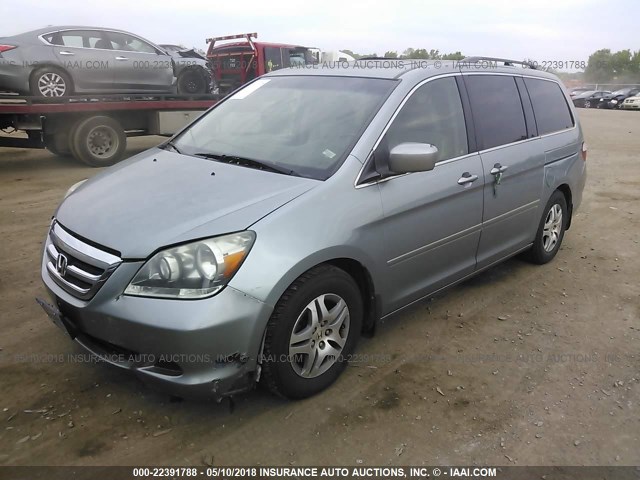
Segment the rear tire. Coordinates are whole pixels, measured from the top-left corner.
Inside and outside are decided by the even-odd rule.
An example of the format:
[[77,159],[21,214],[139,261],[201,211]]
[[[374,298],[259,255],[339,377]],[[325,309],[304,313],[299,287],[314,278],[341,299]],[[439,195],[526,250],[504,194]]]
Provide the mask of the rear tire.
[[76,158],[86,164],[95,167],[104,167],[112,165],[118,162],[122,157],[126,148],[126,134],[118,122],[111,118],[106,116],[91,117],[80,121],[74,126],[71,134],[70,143],[71,151]]
[[52,154],[59,156],[69,156],[71,153],[69,143],[69,133],[58,133],[51,135],[47,135],[44,140],[45,146]]
[[286,398],[297,399],[309,397],[325,389],[333,383],[346,367],[348,357],[354,350],[360,333],[363,315],[363,308],[360,290],[352,277],[339,268],[329,265],[321,265],[310,270],[297,279],[286,291],[277,304],[267,326],[263,354],[261,383],[274,393]]
[[569,218],[567,205],[565,197],[562,192],[556,190],[550,198],[544,210],[536,235],[533,245],[527,253],[528,260],[537,264],[544,264],[550,262],[556,255],[561,245]]
[[31,76],[29,84],[31,95],[41,97],[62,97],[72,95],[73,91],[72,81],[69,75],[61,69],[54,67],[45,66],[37,69]]

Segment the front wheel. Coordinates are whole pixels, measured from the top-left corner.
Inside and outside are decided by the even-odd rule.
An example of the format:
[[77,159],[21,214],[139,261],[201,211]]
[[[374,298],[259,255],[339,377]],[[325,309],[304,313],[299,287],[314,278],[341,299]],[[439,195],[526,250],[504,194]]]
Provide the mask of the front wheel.
[[362,323],[363,309],[360,291],[352,277],[339,268],[327,264],[315,268],[302,275],[285,292],[276,306],[267,326],[263,354],[261,383],[274,393],[293,399],[309,397],[323,390],[333,383],[345,368],[348,357],[355,349]]
[[177,88],[178,94],[203,94],[207,92],[207,83],[203,73],[194,69],[188,69],[179,76],[177,83]]
[[552,195],[547,204],[540,222],[533,245],[528,253],[529,260],[537,264],[544,264],[550,261],[554,258],[558,251],[562,242],[568,220],[568,210],[566,200],[561,191],[555,191]]
[[585,101],[584,104],[584,108],[591,108],[591,102],[589,101]]

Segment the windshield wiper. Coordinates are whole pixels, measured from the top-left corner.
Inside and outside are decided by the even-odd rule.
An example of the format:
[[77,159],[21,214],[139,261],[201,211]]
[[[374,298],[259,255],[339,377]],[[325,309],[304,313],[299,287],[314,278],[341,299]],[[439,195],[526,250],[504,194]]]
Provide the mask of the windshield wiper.
[[257,160],[245,157],[204,152],[202,153],[195,153],[192,155],[223,162],[257,169],[282,174],[299,176],[295,171],[277,166]]
[[161,144],[161,148],[166,149],[168,147],[175,151],[176,153],[180,154],[182,153],[176,146],[172,141],[169,141],[162,145]]

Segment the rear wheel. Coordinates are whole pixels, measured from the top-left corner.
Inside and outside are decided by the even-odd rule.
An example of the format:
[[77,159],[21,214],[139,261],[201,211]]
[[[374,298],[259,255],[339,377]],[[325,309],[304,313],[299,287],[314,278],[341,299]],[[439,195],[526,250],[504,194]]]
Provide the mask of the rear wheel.
[[32,74],[30,82],[30,91],[32,95],[43,97],[60,97],[67,96],[72,94],[72,84],[69,75],[60,69],[53,67],[43,67],[38,69]]
[[98,167],[110,166],[119,161],[122,157],[126,148],[126,135],[119,123],[110,117],[102,116],[86,118],[76,124],[72,131],[70,142],[71,150],[74,156],[79,160],[91,166]]
[[554,258],[558,251],[562,242],[568,220],[568,210],[565,197],[561,191],[554,191],[546,206],[537,231],[533,246],[528,253],[528,257],[533,263],[544,264],[550,261]]
[[363,309],[360,291],[352,277],[342,270],[329,265],[323,265],[310,270],[295,281],[280,299],[268,324],[265,339],[261,383],[275,393],[288,398],[305,398],[322,391],[334,382],[345,368],[348,356],[355,349],[362,323]]
[[69,143],[69,133],[56,133],[58,134],[46,135],[44,140],[45,148],[55,155],[62,156],[66,156],[71,153]]

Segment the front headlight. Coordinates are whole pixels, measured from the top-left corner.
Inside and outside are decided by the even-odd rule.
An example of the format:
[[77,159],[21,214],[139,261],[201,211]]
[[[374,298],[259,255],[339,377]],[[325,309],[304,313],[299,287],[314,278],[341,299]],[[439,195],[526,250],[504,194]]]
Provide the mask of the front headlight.
[[236,272],[248,254],[255,240],[255,232],[246,231],[198,241],[164,250],[156,254],[144,264],[127,287],[124,293],[130,295],[168,298],[191,299],[202,298],[215,294],[227,284]]
[[618,102],[617,100],[613,99],[611,101],[612,104],[617,104]]

